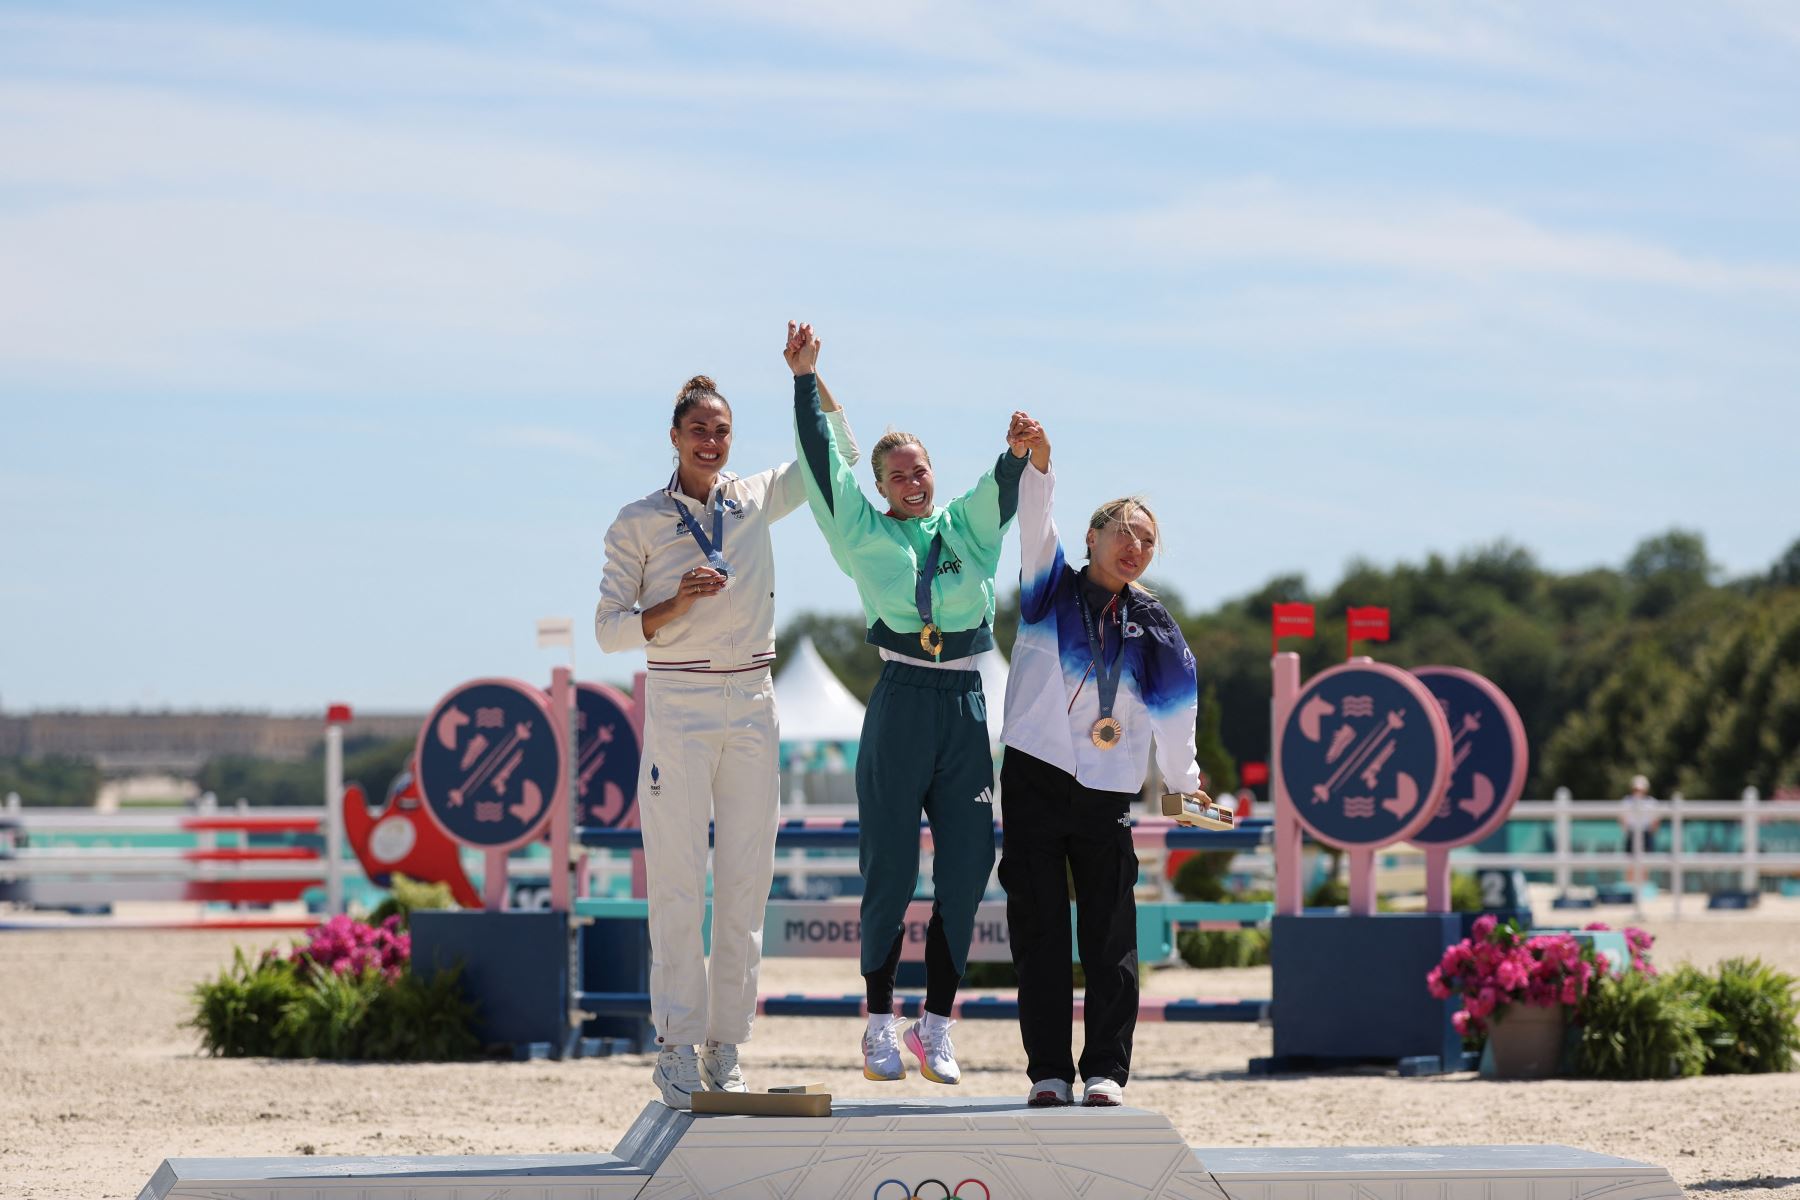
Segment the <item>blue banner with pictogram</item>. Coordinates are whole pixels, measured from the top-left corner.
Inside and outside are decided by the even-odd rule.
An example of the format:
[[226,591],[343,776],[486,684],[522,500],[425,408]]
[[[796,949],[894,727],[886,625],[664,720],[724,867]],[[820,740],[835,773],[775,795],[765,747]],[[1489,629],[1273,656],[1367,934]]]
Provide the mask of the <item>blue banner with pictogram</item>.
[[1523,725],[1514,707],[1499,687],[1480,675],[1459,667],[1417,667],[1412,673],[1433,693],[1448,723],[1451,740],[1451,780],[1430,821],[1410,839],[1418,845],[1453,847],[1479,841],[1504,822],[1522,791],[1526,777],[1528,751]]
[[450,692],[430,713],[417,745],[418,784],[426,810],[451,838],[468,847],[486,850],[509,850],[544,834],[565,758],[545,693],[531,685],[508,679],[482,679],[466,683]]
[[576,774],[577,822],[580,827],[631,827],[637,825],[636,794],[641,756],[640,740],[627,711],[630,700],[609,686],[581,683],[576,690],[577,758]]
[[1283,727],[1277,749],[1285,790],[1302,825],[1319,840],[1347,849],[1379,846],[1411,837],[1430,820],[1448,777],[1448,728],[1431,693],[1407,672],[1386,664],[1364,661],[1343,664],[1316,675],[1301,691]]

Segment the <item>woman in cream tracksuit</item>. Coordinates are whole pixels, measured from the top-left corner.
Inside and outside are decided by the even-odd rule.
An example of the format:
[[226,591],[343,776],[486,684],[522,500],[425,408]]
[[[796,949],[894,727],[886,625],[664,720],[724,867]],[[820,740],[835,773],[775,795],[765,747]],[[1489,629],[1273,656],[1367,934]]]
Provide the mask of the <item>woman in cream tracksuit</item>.
[[[732,439],[731,408],[709,378],[696,375],[680,390],[669,434],[678,464],[667,485],[623,507],[604,538],[606,558],[596,619],[596,640],[608,653],[643,649],[647,655],[643,752],[637,794],[645,851],[651,948],[651,1015],[661,1049],[653,1075],[666,1104],[685,1109],[694,1090],[746,1090],[738,1064],[738,1045],[749,1038],[756,1007],[762,928],[770,885],[779,800],[777,719],[771,677],[774,649],[774,569],[768,526],[806,503],[804,485],[794,462],[743,478],[725,470]],[[704,958],[701,926],[707,901],[708,821],[716,825],[711,962]],[[854,446],[840,411],[829,414],[836,436]]]
[[[1138,1003],[1138,962],[1134,891],[1139,867],[1127,819],[1131,803],[1143,786],[1152,741],[1166,792],[1196,793],[1201,776],[1195,760],[1196,678],[1194,659],[1170,613],[1137,582],[1157,552],[1157,521],[1141,501],[1128,498],[1102,505],[1086,523],[1087,565],[1078,571],[1066,562],[1052,514],[1054,480],[1049,443],[1040,424],[1018,412],[1009,437],[1030,446],[1030,463],[1018,487],[1021,560],[1020,625],[1011,662],[1003,726],[1001,882],[1007,892],[1010,941],[1019,976],[1020,1022],[1033,1106],[1069,1105],[1078,1067],[1087,1106],[1117,1106],[1128,1078]],[[1073,996],[1067,890],[1071,879],[1075,890],[1077,944],[1086,979],[1085,1045],[1078,1064],[1071,1054]]]
[[885,661],[865,714],[856,772],[862,877],[861,958],[869,1017],[862,1044],[866,1078],[888,1080],[905,1077],[891,1002],[907,912],[918,878],[921,814],[929,821],[934,840],[933,903],[925,939],[927,990],[924,1015],[902,1037],[928,1081],[954,1085],[961,1078],[949,1032],[955,995],[965,969],[975,915],[993,864],[993,768],[987,732],[987,707],[974,657],[993,645],[994,575],[1005,531],[1012,520],[1026,449],[1007,450],[965,495],[937,508],[930,458],[916,436],[889,432],[870,452],[878,488],[889,509],[884,513],[869,502],[855,481],[847,448],[821,410],[827,395],[816,378],[817,341],[787,356],[795,377],[796,433],[811,508],[835,560],[856,584],[873,643]]

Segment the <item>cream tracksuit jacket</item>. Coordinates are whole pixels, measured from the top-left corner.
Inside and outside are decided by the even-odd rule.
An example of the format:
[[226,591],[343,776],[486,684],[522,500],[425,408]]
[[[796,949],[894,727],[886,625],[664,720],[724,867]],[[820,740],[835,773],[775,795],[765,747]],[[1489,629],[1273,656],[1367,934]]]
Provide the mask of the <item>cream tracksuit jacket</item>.
[[[650,672],[707,672],[745,670],[772,663],[775,656],[775,575],[769,525],[807,503],[805,484],[797,461],[746,477],[723,471],[714,497],[703,503],[682,494],[673,475],[668,485],[622,507],[605,536],[605,562],[594,626],[598,643],[607,653],[645,649]],[[721,593],[701,600],[646,639],[642,632],[641,611],[676,595],[682,575],[706,560],[677,516],[677,504],[710,536],[713,506],[721,489],[725,511],[722,552],[733,573]],[[858,453],[843,410],[827,414],[839,445],[847,448],[852,462]]]

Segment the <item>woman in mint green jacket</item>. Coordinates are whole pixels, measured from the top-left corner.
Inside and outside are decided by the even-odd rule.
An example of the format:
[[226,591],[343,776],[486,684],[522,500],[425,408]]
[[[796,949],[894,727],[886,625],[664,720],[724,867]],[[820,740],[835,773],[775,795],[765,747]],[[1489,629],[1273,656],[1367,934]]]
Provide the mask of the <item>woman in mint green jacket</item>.
[[[974,657],[993,646],[994,577],[1006,528],[1013,519],[1028,447],[1013,445],[965,495],[937,508],[929,454],[914,435],[889,432],[870,452],[877,490],[890,507],[881,512],[863,495],[820,407],[821,385],[815,372],[819,345],[809,328],[791,329],[787,357],[795,378],[796,434],[810,506],[839,566],[855,581],[868,625],[867,639],[886,661],[866,711],[857,764],[860,866],[863,878],[861,968],[867,987],[869,1023],[862,1042],[867,1078],[902,1079],[901,1040],[916,1057],[927,1080],[955,1084],[961,1076],[948,1034],[958,985],[966,966],[974,919],[994,863],[993,778],[986,703]],[[920,815],[930,823],[934,843],[933,908],[926,934],[927,993],[924,1016],[899,1035],[892,1012],[893,986],[918,873]]]

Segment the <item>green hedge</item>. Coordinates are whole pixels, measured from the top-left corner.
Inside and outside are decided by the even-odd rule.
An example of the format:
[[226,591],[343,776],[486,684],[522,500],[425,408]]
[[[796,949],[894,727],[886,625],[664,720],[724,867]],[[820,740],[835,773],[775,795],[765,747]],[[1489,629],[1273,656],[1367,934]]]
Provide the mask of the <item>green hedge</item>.
[[1723,960],[1712,974],[1688,965],[1662,977],[1633,970],[1597,979],[1581,1009],[1575,1063],[1577,1074],[1606,1079],[1662,1079],[1700,1075],[1790,1071],[1800,1050],[1800,981],[1755,959]]
[[1186,930],[1177,934],[1177,951],[1187,966],[1206,969],[1246,967],[1267,965],[1270,960],[1270,933],[1264,928],[1235,930]]
[[390,983],[378,970],[339,974],[313,967],[306,959],[287,960],[270,951],[253,964],[239,949],[230,968],[194,988],[196,1012],[191,1024],[200,1031],[203,1049],[209,1054],[227,1057],[261,1056],[364,1060],[433,1061],[470,1057],[480,1048],[471,1028],[475,1007],[463,997],[459,970],[440,971],[427,983],[406,970]]

